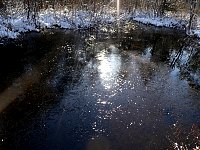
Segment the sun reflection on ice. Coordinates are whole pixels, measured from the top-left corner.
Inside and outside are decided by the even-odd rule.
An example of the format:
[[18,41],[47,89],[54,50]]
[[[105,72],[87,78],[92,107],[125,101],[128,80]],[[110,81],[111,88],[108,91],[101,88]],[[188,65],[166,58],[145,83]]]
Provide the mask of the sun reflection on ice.
[[114,45],[110,45],[109,50],[109,52],[105,51],[103,51],[98,55],[97,59],[99,60],[99,64],[98,69],[100,77],[101,84],[108,90],[116,86],[117,82],[116,81],[120,71],[121,65],[121,58],[118,54],[118,50]]

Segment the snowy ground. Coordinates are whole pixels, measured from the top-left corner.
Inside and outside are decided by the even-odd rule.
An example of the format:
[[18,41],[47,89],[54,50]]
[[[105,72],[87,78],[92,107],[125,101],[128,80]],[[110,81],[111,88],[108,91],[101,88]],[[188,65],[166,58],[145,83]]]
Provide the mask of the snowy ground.
[[[186,20],[189,20],[187,15],[183,20],[183,18],[175,17],[169,17],[171,16],[161,18],[159,17],[148,17],[147,15],[139,14],[137,15],[136,15],[132,17],[131,18],[131,19],[142,23],[147,24],[153,25],[159,27],[166,27],[171,28],[182,29],[186,30],[186,29],[188,25],[188,21]],[[194,35],[200,38],[200,18],[198,18],[197,23],[197,28],[199,29],[193,30],[191,31],[190,35]]]
[[163,18],[156,17],[152,18],[143,16],[144,17],[138,16],[134,17],[133,16],[133,20],[146,24],[154,25],[158,27],[165,27],[176,28],[185,29],[186,25],[187,25],[187,21],[175,19],[176,18],[171,18],[167,17]]
[[[67,29],[87,28],[95,26],[95,25],[112,23],[116,22],[117,18],[116,17],[116,11],[114,10],[104,10],[103,12],[94,14],[92,12],[86,11],[81,11],[81,10],[74,12],[72,12],[68,10],[64,10],[56,11],[52,9],[50,9],[39,12],[37,19],[36,17],[37,22],[35,24],[33,21],[27,20],[26,14],[22,15],[18,15],[16,14],[12,16],[6,17],[8,18],[2,17],[0,15],[0,37],[17,38],[20,34],[21,33],[31,31],[38,31],[43,28],[53,28],[56,26]],[[121,13],[120,19],[124,20],[125,19],[130,19],[130,18],[134,20],[145,24],[149,24],[157,26],[162,27],[178,28],[185,29],[187,25],[187,21],[182,19],[168,17],[162,18],[151,17],[151,18],[146,15],[135,15],[134,17],[129,15],[125,15],[125,13]],[[200,30],[195,30],[191,33],[200,37]]]
[[94,14],[90,12],[82,11],[71,12],[67,10],[55,11],[52,9],[47,9],[49,10],[42,11],[39,13],[35,23],[34,22],[27,19],[26,15],[15,15],[11,17],[4,18],[0,16],[0,38],[2,37],[15,38],[20,35],[20,33],[31,31],[39,31],[40,29],[47,28],[54,28],[55,26],[66,29],[67,29],[88,28],[99,24],[105,24],[112,23],[116,21],[115,13],[110,12],[105,10],[106,14],[102,13],[98,13]]

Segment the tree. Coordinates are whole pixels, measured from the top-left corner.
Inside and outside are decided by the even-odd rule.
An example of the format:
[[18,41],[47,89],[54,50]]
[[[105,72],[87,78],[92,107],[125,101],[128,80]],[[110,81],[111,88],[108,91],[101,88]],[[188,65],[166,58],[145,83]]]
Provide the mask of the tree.
[[4,7],[3,0],[0,0],[0,8],[3,8]]
[[190,19],[189,20],[188,31],[190,35],[192,29],[195,29],[197,21],[197,13],[196,15],[197,8],[197,4],[198,4],[197,0],[190,0]]

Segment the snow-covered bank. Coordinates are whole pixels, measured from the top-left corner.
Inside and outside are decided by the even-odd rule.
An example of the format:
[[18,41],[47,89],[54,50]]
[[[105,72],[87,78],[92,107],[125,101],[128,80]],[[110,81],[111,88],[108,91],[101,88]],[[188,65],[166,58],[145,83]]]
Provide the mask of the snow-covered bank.
[[[117,20],[117,14],[115,9],[107,9],[103,11],[95,13],[90,11],[76,10],[78,11],[60,10],[49,9],[38,12],[36,19],[35,17],[35,22],[27,19],[27,13],[16,14],[5,17],[0,16],[0,37],[16,38],[22,33],[30,31],[40,31],[40,29],[58,27],[66,29],[70,29],[87,28],[101,25],[106,24],[115,23]],[[148,24],[160,27],[165,27],[181,29],[185,30],[188,24],[188,19],[179,18],[171,17],[170,16],[161,18],[157,17],[147,17],[150,16],[140,13],[136,15],[132,15],[124,11],[123,13],[121,10],[120,20],[132,20],[146,24]],[[200,28],[193,31],[189,34],[200,37]],[[198,23],[200,27],[200,18]]]
[[28,20],[26,14],[22,15],[23,14],[10,16],[5,18],[5,17],[0,16],[0,38],[2,37],[15,38],[20,35],[20,33],[31,31],[38,31],[41,29],[58,27],[66,29],[70,29],[87,28],[92,27],[95,25],[112,23],[116,21],[116,13],[108,12],[110,11],[104,11],[107,13],[97,13],[93,14],[92,12],[79,10],[80,11],[72,12],[68,10],[64,10],[56,11],[52,9],[48,9],[38,13],[37,17],[35,21],[35,22],[32,20]]
[[26,17],[21,16],[19,17],[8,17],[6,18],[0,17],[0,37],[16,38],[18,38],[16,37],[20,35],[20,33],[30,31],[38,31],[35,26],[33,22],[26,19]]
[[183,20],[180,20],[173,18],[166,17],[164,18],[155,17],[153,18],[141,16],[140,18],[140,16],[137,16],[132,18],[134,21],[142,22],[141,23],[153,25],[159,27],[165,27],[174,28],[185,29],[187,24],[187,21]]
[[[188,19],[179,18],[171,17],[162,17],[164,18],[156,17],[150,17],[143,15],[137,15],[133,17],[130,18],[133,20],[144,24],[151,25],[158,27],[166,27],[170,28],[181,29],[186,30],[186,29],[188,25],[188,21],[187,21]],[[199,37],[200,39],[200,28],[199,28],[195,30],[193,30],[189,33],[188,34],[188,35],[195,36]],[[200,25],[200,23],[199,18],[197,24],[198,28]]]

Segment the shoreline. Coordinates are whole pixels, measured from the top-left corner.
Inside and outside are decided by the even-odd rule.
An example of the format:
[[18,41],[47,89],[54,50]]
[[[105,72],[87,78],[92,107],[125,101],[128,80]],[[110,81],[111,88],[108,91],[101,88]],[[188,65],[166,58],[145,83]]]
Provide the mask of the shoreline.
[[[10,39],[14,39],[18,38],[21,34],[34,31],[35,32],[40,32],[45,29],[52,29],[57,27],[61,29],[67,29],[71,30],[82,29],[89,29],[97,25],[104,25],[116,23],[117,17],[115,13],[107,12],[93,16],[89,11],[84,11],[80,10],[76,12],[76,16],[74,16],[72,12],[67,13],[64,11],[58,11],[47,10],[41,11],[38,15],[37,20],[28,20],[25,15],[18,15],[10,17],[5,18],[0,16],[0,39],[6,38]],[[186,20],[170,17],[162,17],[164,18],[156,17],[150,17],[141,14],[137,15],[131,15],[125,12],[120,15],[120,20],[125,21],[135,21],[147,25],[158,27],[162,27],[176,29],[185,31],[188,36],[200,38],[200,29],[192,30],[189,35],[186,30],[187,28],[188,21]],[[197,23],[200,24],[200,22]]]

